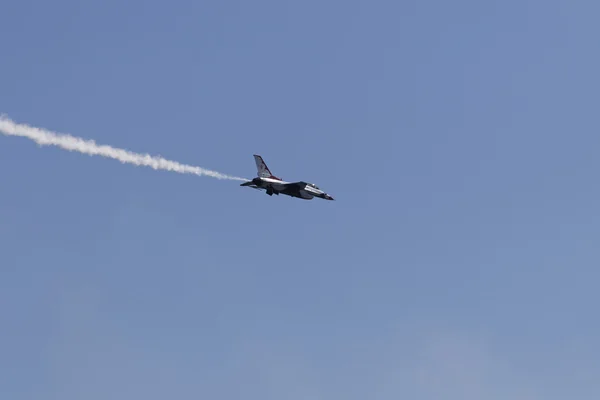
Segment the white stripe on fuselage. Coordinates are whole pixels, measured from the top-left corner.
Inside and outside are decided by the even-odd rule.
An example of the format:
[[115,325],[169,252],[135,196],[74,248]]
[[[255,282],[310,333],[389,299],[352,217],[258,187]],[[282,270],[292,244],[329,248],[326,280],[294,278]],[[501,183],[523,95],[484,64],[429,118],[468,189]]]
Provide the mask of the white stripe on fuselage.
[[265,186],[270,186],[274,189],[280,191],[278,190],[283,190],[287,184],[290,184],[290,182],[287,182],[275,179],[269,178],[265,178],[261,177],[261,183]]
[[308,185],[303,189],[306,191],[316,194],[320,194],[324,193],[322,191],[312,187],[309,185]]
[[274,183],[283,184],[287,184],[291,182],[288,182],[275,179],[270,178],[260,177],[260,178],[263,182]]

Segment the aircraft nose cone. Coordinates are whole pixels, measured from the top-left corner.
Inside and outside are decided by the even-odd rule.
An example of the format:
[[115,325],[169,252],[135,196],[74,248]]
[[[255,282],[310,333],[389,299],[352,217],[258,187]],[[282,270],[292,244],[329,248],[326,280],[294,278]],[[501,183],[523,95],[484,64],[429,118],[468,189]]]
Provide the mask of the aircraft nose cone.
[[327,194],[326,193],[325,198],[328,200],[333,200],[335,199],[331,196]]

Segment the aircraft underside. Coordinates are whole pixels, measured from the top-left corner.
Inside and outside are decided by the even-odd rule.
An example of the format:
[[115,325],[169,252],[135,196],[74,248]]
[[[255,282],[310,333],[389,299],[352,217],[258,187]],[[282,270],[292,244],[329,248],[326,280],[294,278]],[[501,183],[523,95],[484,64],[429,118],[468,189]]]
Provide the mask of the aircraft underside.
[[310,194],[303,190],[293,187],[275,188],[271,185],[267,185],[269,186],[264,187],[267,195],[271,196],[274,194],[278,195],[281,194],[287,195],[293,197],[309,200],[313,198],[314,196]]

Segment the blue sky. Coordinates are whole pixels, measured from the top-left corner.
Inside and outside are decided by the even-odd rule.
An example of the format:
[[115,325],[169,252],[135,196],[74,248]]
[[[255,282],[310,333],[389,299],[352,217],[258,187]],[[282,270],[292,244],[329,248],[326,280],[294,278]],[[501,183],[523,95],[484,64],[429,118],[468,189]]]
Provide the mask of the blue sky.
[[209,1],[55,2],[9,0],[2,3],[0,82],[0,112],[22,122],[249,178],[256,174],[252,153],[262,154],[273,172],[287,180],[310,180],[337,198],[337,202],[270,197],[232,182],[156,171],[37,145],[25,139],[0,136],[0,398],[15,399],[149,399],[214,397],[224,399],[532,399],[597,398],[600,394],[599,254],[598,105],[600,59],[597,50],[599,4],[591,1],[320,1]]

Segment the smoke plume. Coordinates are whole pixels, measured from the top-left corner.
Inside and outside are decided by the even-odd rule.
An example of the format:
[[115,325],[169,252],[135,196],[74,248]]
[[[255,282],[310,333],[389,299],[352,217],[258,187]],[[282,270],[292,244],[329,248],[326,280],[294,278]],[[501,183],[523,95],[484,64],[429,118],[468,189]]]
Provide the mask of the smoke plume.
[[15,136],[27,138],[32,140],[41,146],[56,146],[65,150],[77,152],[94,156],[99,156],[114,159],[124,163],[148,167],[158,170],[162,170],[171,171],[184,174],[192,174],[200,176],[208,176],[219,179],[246,181],[246,179],[229,175],[195,166],[183,164],[157,156],[153,156],[146,154],[135,153],[127,150],[116,148],[106,145],[100,145],[92,140],[87,140],[66,134],[62,134],[24,124],[16,123],[4,115],[0,115],[0,132],[5,135],[10,136]]

